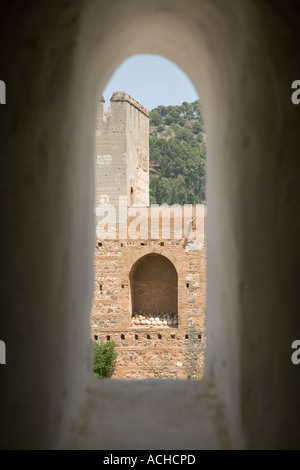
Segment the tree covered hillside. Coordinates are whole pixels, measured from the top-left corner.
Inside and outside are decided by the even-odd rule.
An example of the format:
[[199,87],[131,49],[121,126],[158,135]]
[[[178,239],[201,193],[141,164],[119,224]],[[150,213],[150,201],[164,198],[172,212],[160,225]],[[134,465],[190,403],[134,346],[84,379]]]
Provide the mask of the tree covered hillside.
[[183,102],[181,106],[158,106],[150,112],[150,203],[184,204],[197,204],[205,202],[205,134],[201,112],[200,102],[198,100],[192,103]]

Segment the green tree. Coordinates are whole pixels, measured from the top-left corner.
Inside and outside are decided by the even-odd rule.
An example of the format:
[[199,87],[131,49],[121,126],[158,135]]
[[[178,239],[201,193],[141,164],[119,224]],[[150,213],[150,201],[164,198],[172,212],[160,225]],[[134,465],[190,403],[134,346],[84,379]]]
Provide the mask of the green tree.
[[174,121],[174,117],[170,115],[167,115],[165,119],[165,123],[168,125],[171,125]]
[[202,131],[202,127],[200,122],[199,121],[195,121],[192,127],[192,130],[194,134],[197,134]]
[[155,109],[150,112],[150,125],[158,126],[159,125],[162,123],[162,118],[160,113]]
[[[181,106],[159,106],[151,111],[150,115],[154,115],[154,120],[151,120],[150,129],[150,203],[165,204],[196,204],[205,202],[205,161],[206,157],[205,136],[200,103],[197,99],[194,103],[183,102]],[[159,124],[155,124],[161,121],[157,118],[158,114],[163,121]]]
[[155,109],[159,112],[162,117],[165,117],[168,113],[168,109],[164,106],[161,105],[156,108]]
[[93,343],[94,347],[94,360],[93,367],[94,377],[99,378],[107,377],[111,377],[113,373],[116,364],[117,354],[115,350],[116,345],[114,341],[109,341],[105,343]]
[[173,106],[169,113],[169,117],[170,115],[176,123],[179,120],[181,112],[180,111],[177,106]]

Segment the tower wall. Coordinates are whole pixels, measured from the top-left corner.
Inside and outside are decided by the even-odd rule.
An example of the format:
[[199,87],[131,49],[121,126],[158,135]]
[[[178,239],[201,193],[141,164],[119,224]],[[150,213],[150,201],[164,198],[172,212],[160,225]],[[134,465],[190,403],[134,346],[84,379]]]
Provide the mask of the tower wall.
[[107,202],[114,205],[118,213],[119,197],[127,197],[127,205],[145,206],[149,205],[149,115],[147,110],[127,94],[122,92],[115,92],[111,99],[111,105],[106,115],[104,107],[104,100],[102,99],[99,104],[96,135],[96,204]]

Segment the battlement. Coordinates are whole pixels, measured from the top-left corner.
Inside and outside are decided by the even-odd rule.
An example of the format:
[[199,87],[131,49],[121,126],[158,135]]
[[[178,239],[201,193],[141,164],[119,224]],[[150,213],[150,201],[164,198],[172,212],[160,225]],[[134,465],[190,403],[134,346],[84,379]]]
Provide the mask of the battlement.
[[144,107],[137,101],[128,94],[124,92],[114,92],[112,96],[110,101],[113,102],[127,102],[141,112],[147,117],[149,118],[149,114],[148,110]]
[[[144,115],[148,122],[149,114],[148,110],[137,101],[133,98],[127,93],[118,91],[119,92],[114,92],[110,99],[110,105],[108,108],[107,112],[105,112],[105,100],[103,96],[100,98],[99,103],[97,121],[97,128],[99,131],[103,127],[104,123],[109,123],[110,121],[119,120],[120,107],[119,103],[127,103],[133,108]],[[125,119],[125,112],[124,117]]]

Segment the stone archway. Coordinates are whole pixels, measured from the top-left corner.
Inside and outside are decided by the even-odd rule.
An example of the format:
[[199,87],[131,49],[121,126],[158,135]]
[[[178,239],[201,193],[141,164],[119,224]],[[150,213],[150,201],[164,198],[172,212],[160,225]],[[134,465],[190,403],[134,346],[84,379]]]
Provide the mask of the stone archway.
[[164,256],[156,253],[150,253],[136,260],[130,272],[131,301],[132,313],[156,314],[171,313],[177,315],[178,307],[178,274],[172,262]]

